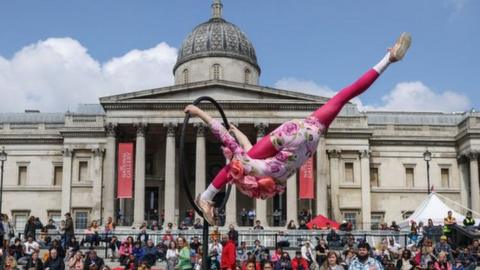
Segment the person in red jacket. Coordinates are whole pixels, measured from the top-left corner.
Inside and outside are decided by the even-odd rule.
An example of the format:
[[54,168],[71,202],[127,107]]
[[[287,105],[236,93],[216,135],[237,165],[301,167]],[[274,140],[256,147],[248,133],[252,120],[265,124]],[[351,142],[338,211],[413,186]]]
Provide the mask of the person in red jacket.
[[222,270],[235,270],[236,266],[236,245],[233,238],[232,240],[228,235],[222,235],[222,243],[223,247],[221,257],[221,265],[220,265]]
[[308,262],[303,258],[302,257],[301,251],[296,251],[296,253],[295,257],[291,260],[292,268],[294,270],[307,270],[309,269]]

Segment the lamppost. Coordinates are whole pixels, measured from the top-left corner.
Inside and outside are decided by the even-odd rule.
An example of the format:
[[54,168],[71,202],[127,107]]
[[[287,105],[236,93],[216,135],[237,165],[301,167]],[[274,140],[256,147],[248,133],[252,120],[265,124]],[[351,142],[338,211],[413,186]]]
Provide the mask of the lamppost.
[[423,154],[424,160],[426,161],[427,167],[427,186],[428,184],[427,191],[429,195],[431,193],[430,188],[430,182],[429,171],[430,167],[429,162],[431,161],[432,157],[432,155],[430,151],[426,150]]
[[3,188],[3,179],[4,167],[4,163],[7,159],[7,154],[4,149],[4,147],[3,147],[1,152],[0,153],[0,160],[1,164],[0,173],[0,215],[2,212]]

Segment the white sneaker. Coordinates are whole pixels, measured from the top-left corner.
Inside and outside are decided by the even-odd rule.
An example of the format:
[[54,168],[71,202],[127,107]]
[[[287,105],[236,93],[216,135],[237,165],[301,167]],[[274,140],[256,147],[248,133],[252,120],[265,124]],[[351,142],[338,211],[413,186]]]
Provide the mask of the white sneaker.
[[400,36],[393,47],[390,51],[390,59],[389,57],[390,62],[395,62],[401,60],[405,56],[406,52],[410,46],[411,44],[412,39],[410,34],[405,32],[400,35]]

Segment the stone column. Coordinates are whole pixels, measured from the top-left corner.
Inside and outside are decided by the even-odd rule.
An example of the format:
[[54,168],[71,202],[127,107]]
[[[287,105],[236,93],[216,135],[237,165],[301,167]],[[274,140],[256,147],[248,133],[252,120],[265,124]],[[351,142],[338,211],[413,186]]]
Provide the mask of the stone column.
[[457,162],[459,171],[460,188],[461,200],[461,204],[467,207],[467,208],[471,208],[469,196],[469,177],[468,158],[464,155],[462,155],[457,158]]
[[479,153],[475,153],[471,152],[469,158],[470,156],[470,179],[471,201],[471,209],[476,212],[480,212],[480,194],[479,173],[478,159]]
[[[237,211],[237,193],[236,186],[233,184],[228,184],[231,185],[231,191],[227,203],[225,207],[225,225],[227,226],[231,224],[232,224],[237,227],[237,216],[238,218]],[[230,162],[227,158],[226,161],[226,165]],[[233,124],[237,126],[239,125],[236,123],[231,123]],[[228,185],[225,187],[228,188]]]
[[115,221],[116,217],[114,209],[115,197],[115,189],[116,163],[115,165],[116,157],[116,124],[110,123],[105,127],[106,131],[107,139],[105,153],[104,174],[103,193],[103,197],[104,219],[112,217]]
[[339,166],[340,152],[336,150],[330,150],[328,153],[330,161],[330,185],[331,201],[331,205],[332,219],[337,221],[342,219],[339,207],[339,185],[340,181],[339,174]]
[[72,174],[72,168],[73,150],[69,148],[64,148],[63,153],[63,178],[62,182],[61,207],[62,217],[66,213],[71,211],[71,196]]
[[135,161],[135,175],[134,198],[134,219],[133,224],[136,226],[140,226],[145,220],[144,211],[145,213],[145,140],[146,124],[140,123],[133,125],[136,129]]
[[[196,154],[195,165],[196,163],[195,172],[195,192],[194,196],[196,196],[204,191],[206,187],[206,149],[205,128],[205,124],[199,123],[195,125],[197,130],[196,135]],[[195,216],[200,217],[196,212]]]
[[237,192],[236,187],[233,183],[230,195],[225,208],[225,226],[232,224],[237,227]]
[[[257,199],[256,200],[256,219],[260,221],[263,226],[269,226],[267,218],[267,200]],[[255,128],[257,129],[257,142],[261,140],[265,135],[265,134],[267,127],[268,126],[263,123],[258,123],[260,124],[255,124]]]
[[176,179],[175,175],[176,165],[176,148],[175,144],[176,136],[176,125],[170,123],[167,127],[166,149],[166,153],[165,176],[165,194],[164,198],[165,202],[164,205],[165,209],[165,225],[169,222],[176,223],[175,217],[176,205],[175,201],[176,201],[175,195],[176,193]]
[[317,147],[316,154],[316,183],[317,181],[316,188],[316,213],[317,215],[321,214],[328,217],[328,189],[327,185],[328,179],[328,160],[327,153],[325,147],[326,141],[323,135],[320,138],[319,143]]
[[102,207],[101,203],[103,199],[102,196],[102,177],[103,163],[104,149],[100,148],[92,148],[93,158],[93,174],[92,178],[93,182],[92,199],[93,199],[92,220],[98,220],[102,223],[104,218],[102,215]]
[[361,195],[362,209],[361,207],[362,213],[362,226],[363,230],[370,230],[371,218],[371,206],[370,183],[370,166],[369,162],[370,154],[367,149],[360,152],[361,166],[361,191],[362,197]]
[[297,203],[298,205],[297,183],[297,173],[294,173],[287,181],[286,194],[287,192],[286,198],[287,196],[287,212],[286,214],[287,224],[292,220],[294,220],[296,224],[298,221],[298,208]]

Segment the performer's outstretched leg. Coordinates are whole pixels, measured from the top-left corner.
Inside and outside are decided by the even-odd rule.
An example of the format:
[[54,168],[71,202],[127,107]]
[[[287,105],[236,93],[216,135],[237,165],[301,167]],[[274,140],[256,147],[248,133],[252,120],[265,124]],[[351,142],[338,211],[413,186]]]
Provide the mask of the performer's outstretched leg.
[[410,45],[411,39],[408,34],[404,33],[400,37],[393,48],[389,49],[389,51],[381,61],[368,71],[354,83],[340,91],[325,104],[314,112],[312,115],[316,117],[326,128],[328,128],[345,104],[368,89],[379,76],[389,65],[391,63],[401,60],[405,54]]

